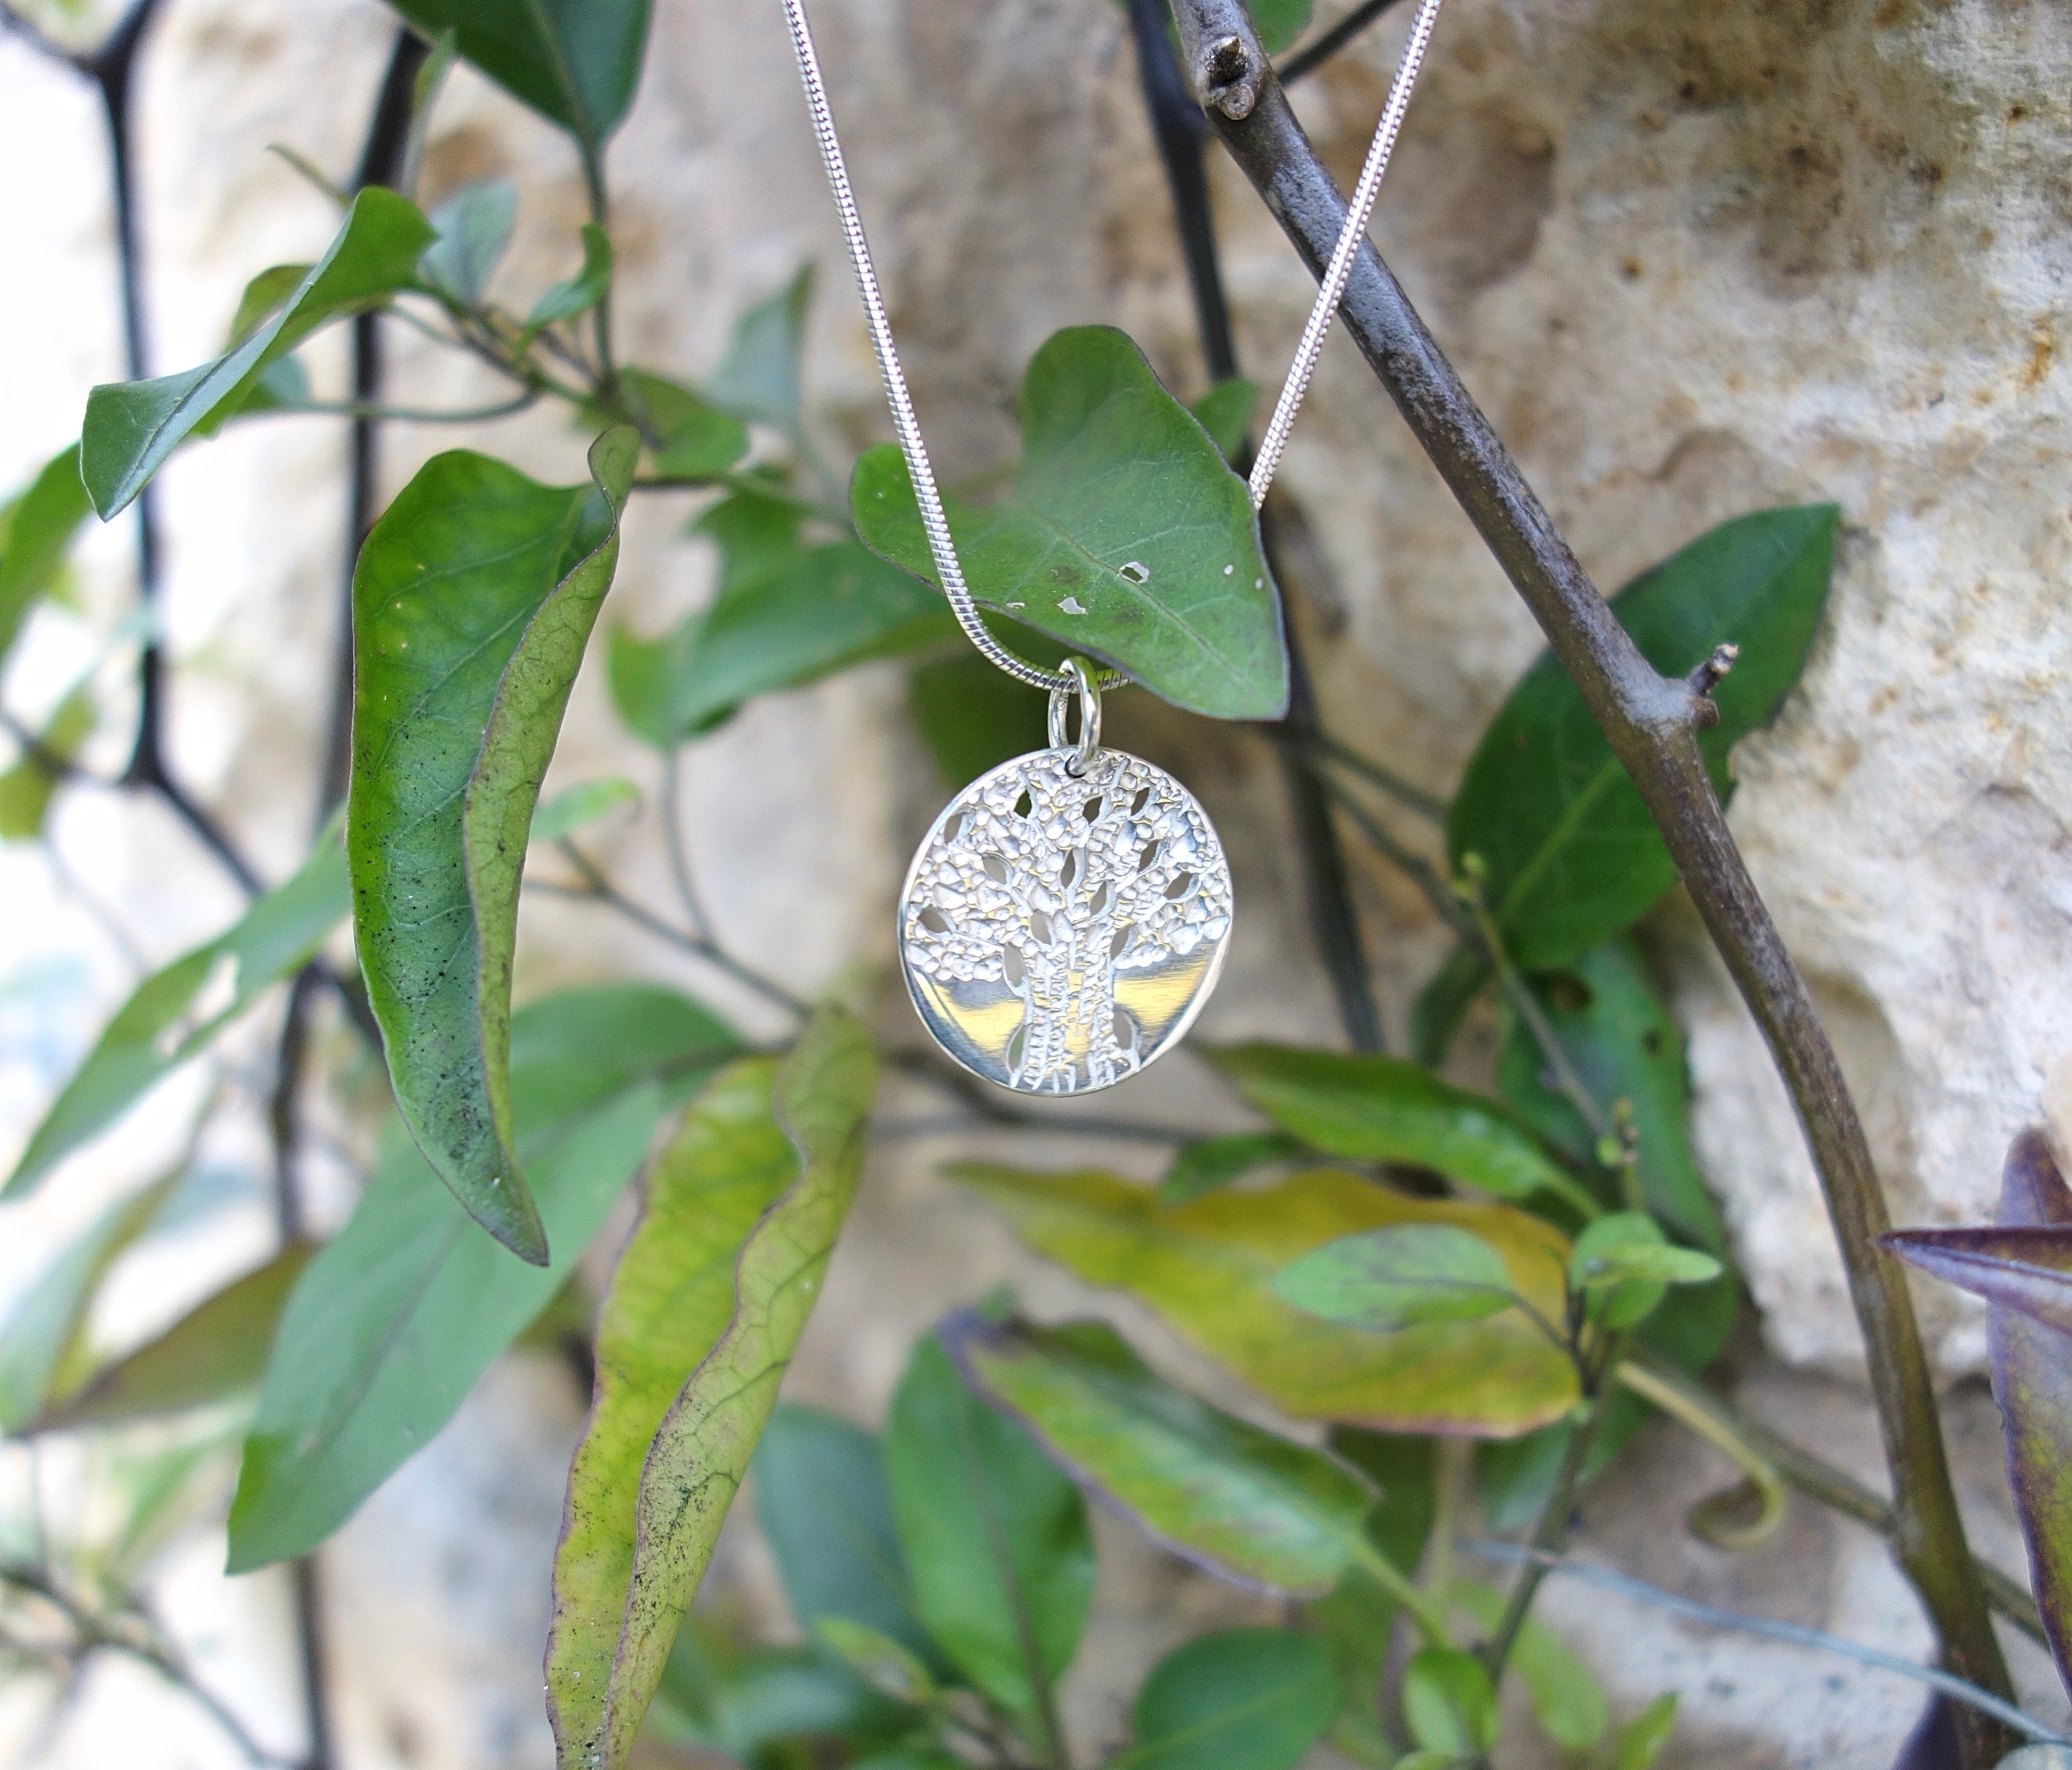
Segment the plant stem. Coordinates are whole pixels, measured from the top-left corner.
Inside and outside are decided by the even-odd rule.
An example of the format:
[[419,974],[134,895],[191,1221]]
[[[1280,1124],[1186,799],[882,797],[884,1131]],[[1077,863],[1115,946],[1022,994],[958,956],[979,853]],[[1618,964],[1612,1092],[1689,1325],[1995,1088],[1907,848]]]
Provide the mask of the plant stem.
[[[1304,752],[1322,736],[1299,637],[1290,626],[1285,633],[1290,682],[1289,712],[1267,730],[1276,738],[1301,863],[1313,940],[1333,991],[1346,1039],[1355,1050],[1377,1051],[1383,1047],[1381,1019],[1341,844],[1324,795],[1303,761]],[[1143,98],[1167,181],[1188,279],[1205,368],[1212,383],[1237,374],[1237,361],[1222,282],[1203,157],[1207,131],[1168,37],[1164,0],[1130,0],[1129,9]],[[1261,517],[1261,538],[1278,584],[1283,575],[1275,559],[1276,513],[1272,504]],[[1241,472],[1251,451],[1247,443],[1233,464]]]
[[1405,805],[1444,828],[1450,812],[1449,801],[1427,791],[1341,742],[1327,732],[1319,731],[1316,746],[1324,755],[1377,786]]
[[1393,6],[1397,0],[1366,0],[1313,41],[1291,53],[1278,65],[1278,76],[1284,87],[1302,79],[1332,57]]
[[[592,142],[586,133],[579,137],[579,147],[591,221],[598,227],[608,230],[609,210],[608,186],[605,181],[601,145]],[[616,391],[617,375],[613,351],[612,325],[612,278],[593,309],[594,333],[598,360],[598,390],[608,397]]]
[[[1929,1369],[1902,1271],[1875,1243],[1890,1221],[1857,1110],[1805,985],[1736,849],[1707,775],[1697,734],[1718,714],[1697,684],[1655,672],[1618,622],[1378,254],[1368,244],[1360,253],[1340,307],[1350,334],[1539,623],[1655,820],[1691,897],[1766,1040],[1800,1117],[1837,1235],[1863,1335],[1895,1493],[1894,1553],[1926,1606],[1954,1672],[2002,1695],[2011,1687],[1968,1551],[1951,1482]],[[1225,144],[1315,273],[1335,247],[1346,207],[1287,104],[1240,0],[1177,0],[1184,60]],[[2002,1729],[1969,1713],[1959,1719],[1967,1770],[1993,1764],[2007,1742]]]
[[[1893,1512],[1886,1501],[1851,1476],[1735,1408],[1731,1403],[1678,1366],[1641,1347],[1634,1347],[1617,1368],[1618,1379],[1741,1460],[1730,1444],[1738,1444],[1744,1453],[1765,1460],[1787,1483],[1819,1503],[1890,1537]],[[2042,1646],[2049,1647],[2033,1597],[2020,1582],[1989,1563],[1974,1559],[1973,1567],[1992,1608]],[[1681,1406],[1669,1407],[1655,1391],[1673,1394]],[[1644,1388],[1631,1378],[1640,1371],[1652,1388]],[[1708,1417],[1712,1429],[1699,1428],[1695,1415]]]
[[549,881],[525,879],[525,888],[545,894],[597,902],[610,908],[657,937],[707,961],[753,992],[802,1021],[811,1013],[810,1005],[773,980],[750,968],[712,941],[691,931],[679,929],[617,891],[603,873],[566,838],[555,845],[584,878],[582,886],[572,887]]
[[[1566,1543],[1585,1464],[1595,1442],[1605,1410],[1601,1396],[1591,1396],[1585,1416],[1575,1423],[1553,1487],[1539,1515],[1532,1540],[1532,1548],[1547,1555],[1556,1555]],[[1500,1685],[1504,1667],[1547,1570],[1545,1562],[1537,1559],[1526,1562],[1514,1584],[1496,1632],[1481,1654],[1493,1686]]]
[[1695,1403],[1687,1386],[1663,1381],[1650,1366],[1627,1358],[1615,1366],[1613,1376],[1634,1394],[1661,1410],[1724,1453],[1740,1468],[1761,1500],[1761,1513],[1755,1525],[1731,1533],[1702,1532],[1726,1548],[1750,1548],[1770,1533],[1782,1517],[1784,1502],[1784,1482],[1774,1462],[1721,1419],[1715,1409]]
[[695,886],[682,818],[680,752],[673,747],[664,754],[662,767],[661,810],[666,855],[675,883],[690,927],[700,938],[709,942],[713,938],[710,921]]

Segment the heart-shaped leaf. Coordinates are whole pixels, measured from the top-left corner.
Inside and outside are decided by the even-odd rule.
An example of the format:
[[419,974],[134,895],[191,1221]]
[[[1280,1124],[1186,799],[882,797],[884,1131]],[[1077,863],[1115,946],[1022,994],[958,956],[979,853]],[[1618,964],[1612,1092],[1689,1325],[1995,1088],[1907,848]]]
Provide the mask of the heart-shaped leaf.
[[1560,1417],[1578,1396],[1572,1364],[1516,1311],[1476,1323],[1430,1323],[1381,1335],[1322,1321],[1289,1305],[1272,1292],[1273,1276],[1300,1256],[1343,1236],[1402,1223],[1447,1223],[1469,1229],[1500,1250],[1514,1289],[1550,1318],[1560,1318],[1567,1242],[1548,1226],[1508,1206],[1411,1197],[1343,1172],[1314,1169],[1255,1191],[1214,1192],[1179,1207],[1162,1206],[1151,1190],[1098,1170],[1047,1174],[969,1163],[947,1171],[1004,1215],[1023,1239],[1089,1283],[1124,1288],[1146,1303],[1184,1337],[1285,1413],[1402,1431],[1508,1437]]
[[1221,1577],[1260,1590],[1319,1597],[1369,1553],[1361,1528],[1378,1494],[1362,1476],[1323,1452],[1282,1439],[1214,1408],[1155,1376],[1110,1327],[1092,1321],[1042,1328],[1024,1322],[993,1325],[968,1310],[948,1318],[937,1333],[972,1386],[1024,1422],[1053,1458],[1088,1492],[1118,1507],[1157,1542]]
[[356,941],[372,1006],[382,1028],[398,1106],[435,1171],[477,1221],[525,1260],[543,1265],[548,1246],[511,1140],[507,1044],[518,891],[531,818],[584,648],[617,560],[619,518],[638,447],[634,432],[610,430],[591,449],[593,486],[545,487],[500,462],[465,451],[438,456],[419,471],[368,534],[354,578],[355,710],[347,827]]
[[152,380],[97,385],[90,394],[80,446],[80,473],[97,512],[107,520],[128,505],[188,434],[235,411],[263,373],[323,324],[378,304],[414,281],[418,259],[435,238],[430,222],[409,201],[380,186],[369,186],[356,196],[329,248],[273,315],[235,348],[200,367]]
[[[946,500],[950,523],[969,588],[980,603],[1117,668],[1173,704],[1223,719],[1274,719],[1286,710],[1289,674],[1279,600],[1262,553],[1248,492],[1195,418],[1164,389],[1133,342],[1115,329],[1089,326],[1058,332],[1031,360],[1019,399],[1024,453],[1014,491],[990,506]],[[859,460],[850,499],[859,535],[877,553],[932,584],[937,575],[903,457],[887,444]]]
[[[1563,967],[1639,919],[1676,881],[1675,867],[1644,803],[1565,670],[1549,651],[1525,673],[1484,734],[1450,805],[1448,853],[1456,870],[1470,852],[1482,857],[1487,901],[1513,960],[1527,970]],[[1834,505],[1823,505],[1760,510],[1719,525],[1634,580],[1612,598],[1612,608],[1649,663],[1668,675],[1687,675],[1727,642],[1740,646],[1740,660],[1712,693],[1721,720],[1699,738],[1718,791],[1728,791],[1727,754],[1741,737],[1772,721],[1798,676],[1822,613],[1832,570],[1838,515]]]

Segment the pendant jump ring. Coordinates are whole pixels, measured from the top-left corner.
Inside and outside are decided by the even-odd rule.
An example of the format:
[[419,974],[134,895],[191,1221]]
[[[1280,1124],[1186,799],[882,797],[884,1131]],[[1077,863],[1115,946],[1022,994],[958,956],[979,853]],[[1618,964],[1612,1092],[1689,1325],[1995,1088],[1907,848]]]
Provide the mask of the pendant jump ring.
[[[1100,746],[1101,726],[1101,694],[1096,674],[1083,659],[1075,655],[1064,660],[1059,670],[1077,693],[1080,702],[1080,730],[1075,753],[1067,765],[1067,772],[1076,778],[1083,776],[1091,766]],[[1068,747],[1067,688],[1062,685],[1050,690],[1048,723],[1050,747],[1055,750]]]

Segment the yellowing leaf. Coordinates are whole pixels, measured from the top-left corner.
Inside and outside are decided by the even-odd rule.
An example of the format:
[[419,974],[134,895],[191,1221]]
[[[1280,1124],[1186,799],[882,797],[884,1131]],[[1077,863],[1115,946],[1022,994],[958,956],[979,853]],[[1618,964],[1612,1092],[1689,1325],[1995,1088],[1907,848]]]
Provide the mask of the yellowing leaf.
[[[666,1201],[657,1192],[615,1276],[599,1345],[598,1399],[572,1474],[567,1521],[556,1565],[554,1635],[549,1657],[549,1705],[563,1770],[616,1770],[624,1763],[810,1312],[860,1169],[877,1063],[864,1032],[849,1016],[823,1011],[775,1074],[773,1100],[757,1076],[743,1076],[710,1141],[685,1145]],[[708,1274],[716,1254],[728,1281],[724,1295],[710,1285],[673,1322],[670,1285],[685,1273]],[[729,1231],[709,1211],[745,1236],[730,1264],[724,1257]],[[661,1410],[672,1380],[683,1386]]]
[[1312,1169],[1256,1192],[1214,1193],[1179,1207],[1162,1206],[1151,1191],[1100,1170],[1045,1174],[986,1164],[958,1164],[949,1172],[1002,1213],[1026,1242],[1092,1284],[1122,1288],[1141,1298],[1184,1337],[1272,1403],[1296,1417],[1339,1419],[1386,1430],[1509,1437],[1561,1416],[1579,1397],[1572,1366],[1517,1309],[1473,1323],[1428,1323],[1382,1334],[1334,1324],[1305,1314],[1273,1294],[1273,1275],[1304,1254],[1343,1236],[1401,1223],[1446,1223],[1469,1230],[1498,1250],[1518,1294],[1551,1319],[1561,1316],[1566,1240],[1547,1225],[1506,1206],[1411,1197],[1339,1170]]

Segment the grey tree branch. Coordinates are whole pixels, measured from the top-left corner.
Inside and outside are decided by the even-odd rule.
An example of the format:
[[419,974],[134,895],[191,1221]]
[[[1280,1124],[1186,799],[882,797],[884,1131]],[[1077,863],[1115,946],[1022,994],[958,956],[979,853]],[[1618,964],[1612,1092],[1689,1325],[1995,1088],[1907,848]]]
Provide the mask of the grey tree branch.
[[[1857,1110],[1807,989],[1736,847],[1706,772],[1697,736],[1718,713],[1696,684],[1655,672],[1625,634],[1380,256],[1368,244],[1357,261],[1339,310],[1348,331],[1538,622],[1656,820],[1692,898],[1765,1039],[1799,1115],[1846,1265],[1895,1487],[1893,1551],[1929,1612],[1953,1671],[2002,1696],[2011,1691],[1955,1502],[1924,1352],[1900,1269],[1874,1244],[1890,1221]],[[1175,0],[1184,65],[1213,126],[1314,273],[1329,259],[1346,206],[1290,109],[1239,0]],[[1992,1764],[2007,1743],[2002,1729],[1973,1713],[1963,1720],[1966,1766]]]

